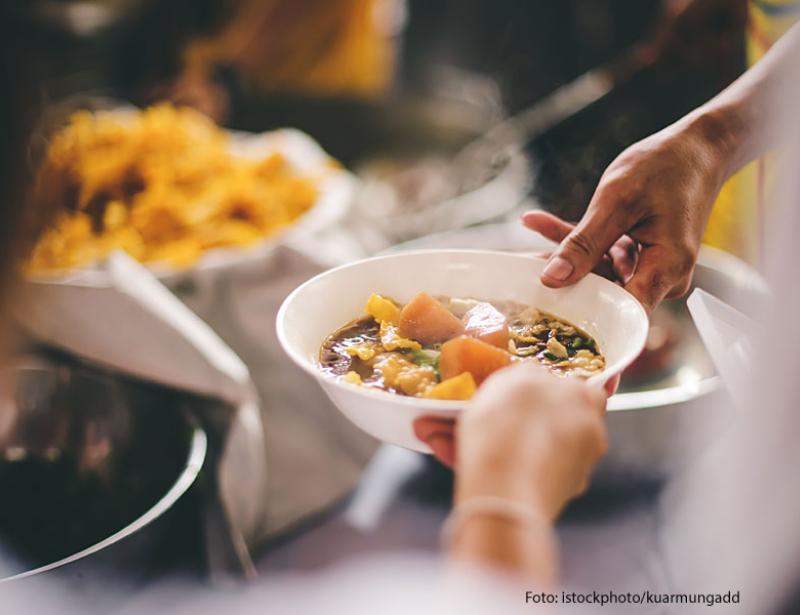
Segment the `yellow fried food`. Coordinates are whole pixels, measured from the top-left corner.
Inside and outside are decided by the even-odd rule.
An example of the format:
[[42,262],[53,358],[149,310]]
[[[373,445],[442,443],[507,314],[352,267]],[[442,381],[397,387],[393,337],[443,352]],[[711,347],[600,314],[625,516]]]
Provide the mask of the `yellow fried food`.
[[414,350],[421,350],[422,346],[419,342],[403,337],[399,334],[397,326],[391,324],[383,320],[380,325],[380,329],[379,333],[382,345],[386,351],[392,351],[401,349]]
[[380,323],[385,322],[390,324],[397,325],[399,321],[400,313],[400,308],[390,300],[376,293],[372,293],[369,298],[365,307],[364,311]]
[[49,273],[87,265],[105,257],[110,251],[122,249],[144,263],[162,262],[181,267],[191,266],[206,249],[249,245],[280,232],[312,207],[318,195],[314,179],[298,174],[283,156],[275,153],[259,160],[231,154],[227,133],[204,116],[189,109],[160,105],[130,115],[75,113],[67,126],[52,138],[38,182],[38,189],[59,211],[55,224],[42,236],[33,253],[28,268],[31,273]]
[[353,371],[349,371],[343,378],[344,381],[350,383],[350,384],[361,385],[363,384],[361,377],[357,372]]
[[429,366],[418,366],[398,353],[386,353],[378,357],[373,368],[380,373],[385,386],[395,389],[409,396],[423,395],[427,390],[436,385],[436,372]]

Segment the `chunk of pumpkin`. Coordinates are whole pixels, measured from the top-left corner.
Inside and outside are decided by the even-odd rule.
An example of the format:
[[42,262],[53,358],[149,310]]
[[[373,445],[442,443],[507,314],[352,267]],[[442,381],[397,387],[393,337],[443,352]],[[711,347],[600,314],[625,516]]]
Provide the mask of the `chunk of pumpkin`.
[[471,373],[465,372],[454,377],[444,380],[432,388],[426,393],[425,397],[433,399],[448,400],[468,400],[473,396],[477,388],[475,381]]
[[370,295],[364,310],[365,312],[379,322],[387,322],[391,324],[398,325],[400,314],[400,308],[390,300],[378,294],[374,293]]
[[447,341],[462,334],[464,330],[463,323],[438,301],[424,292],[420,292],[408,303],[401,309],[399,324],[399,332],[404,337],[412,339],[426,345]]
[[490,375],[511,363],[511,355],[507,352],[480,340],[465,336],[450,340],[442,345],[439,365],[442,380],[446,380],[454,377],[464,372],[470,372],[478,386]]
[[508,346],[509,335],[507,317],[489,303],[481,302],[472,308],[464,315],[463,320],[465,327],[465,334],[505,350]]

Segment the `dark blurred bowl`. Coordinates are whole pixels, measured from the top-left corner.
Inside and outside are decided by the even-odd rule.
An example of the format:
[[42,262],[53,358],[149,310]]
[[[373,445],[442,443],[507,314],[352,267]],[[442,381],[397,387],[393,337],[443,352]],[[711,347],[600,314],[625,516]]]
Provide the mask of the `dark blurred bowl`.
[[0,584],[56,570],[70,578],[98,574],[116,576],[128,583],[188,555],[187,550],[202,549],[200,525],[175,519],[206,460],[206,434],[188,414],[185,394],[127,379],[59,357],[24,360],[2,374],[6,388],[0,399],[0,545],[2,553]]

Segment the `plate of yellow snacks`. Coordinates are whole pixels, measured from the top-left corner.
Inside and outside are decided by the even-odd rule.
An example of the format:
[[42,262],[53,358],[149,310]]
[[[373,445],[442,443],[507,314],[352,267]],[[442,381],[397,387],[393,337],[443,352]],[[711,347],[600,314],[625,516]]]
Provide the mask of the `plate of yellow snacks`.
[[308,135],[288,128],[261,134],[229,132],[194,110],[164,104],[148,108],[75,113],[66,125],[51,137],[38,183],[39,190],[58,213],[53,225],[43,234],[33,252],[27,268],[30,279],[53,279],[78,270],[95,269],[112,251],[123,250],[163,278],[185,271],[221,267],[267,256],[277,244],[299,233],[312,233],[340,220],[351,203],[354,179]]
[[277,336],[289,358],[317,380],[339,410],[364,431],[379,439],[422,452],[427,448],[413,435],[413,421],[421,415],[455,419],[483,383],[496,372],[518,362],[536,363],[557,377],[584,379],[589,385],[600,387],[630,364],[643,349],[648,331],[648,316],[634,297],[617,285],[592,273],[570,288],[548,289],[538,281],[546,261],[525,255],[477,250],[419,250],[372,258],[344,265],[316,276],[288,295],[277,316]]

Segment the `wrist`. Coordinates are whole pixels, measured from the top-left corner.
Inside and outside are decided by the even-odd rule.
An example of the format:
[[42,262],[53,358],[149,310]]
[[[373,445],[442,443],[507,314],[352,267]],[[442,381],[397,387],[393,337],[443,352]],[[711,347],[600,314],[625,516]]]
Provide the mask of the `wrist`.
[[527,502],[522,502],[504,497],[492,496],[473,496],[462,500],[455,504],[442,529],[442,539],[446,546],[452,543],[462,529],[472,522],[484,519],[492,519],[500,521],[500,528],[506,528],[513,527],[525,530],[532,528],[552,528],[552,521],[536,507]]
[[682,135],[699,146],[702,157],[707,159],[714,171],[720,186],[746,163],[744,151],[746,128],[738,110],[732,107],[720,106],[704,106],[686,116],[682,121]]
[[552,522],[561,506],[556,505],[548,505],[545,489],[539,485],[534,475],[527,472],[515,471],[514,467],[495,470],[490,463],[482,466],[477,466],[474,471],[465,468],[457,471],[454,498],[454,505],[458,507],[461,503],[480,498],[501,498],[524,505]]
[[442,537],[444,546],[451,558],[463,562],[467,561],[522,573],[527,577],[545,585],[552,585],[556,580],[558,565],[557,541],[552,523],[532,509],[522,508],[518,512],[508,513],[517,508],[515,504],[509,509],[504,505],[496,509],[493,504],[484,510],[481,505],[487,498],[479,498],[475,500],[468,500],[459,507],[454,508],[443,528]]

